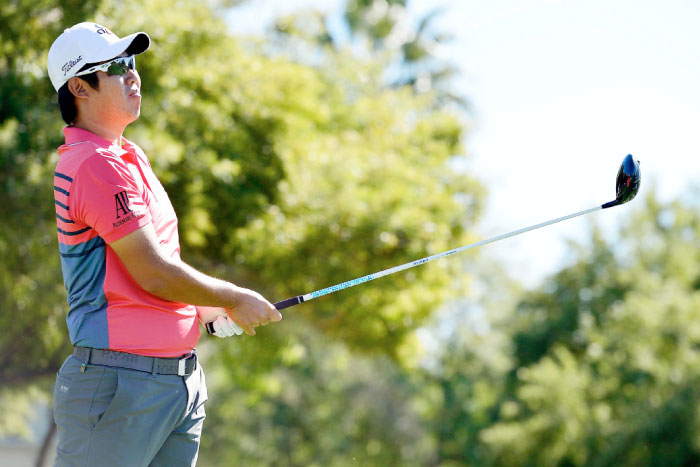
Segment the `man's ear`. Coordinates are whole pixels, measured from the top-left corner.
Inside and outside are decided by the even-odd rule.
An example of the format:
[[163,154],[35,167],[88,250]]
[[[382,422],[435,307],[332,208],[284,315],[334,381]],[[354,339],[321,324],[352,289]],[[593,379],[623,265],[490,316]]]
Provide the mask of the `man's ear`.
[[68,82],[68,88],[71,93],[77,98],[88,98],[88,84],[83,80],[76,77],[72,77]]

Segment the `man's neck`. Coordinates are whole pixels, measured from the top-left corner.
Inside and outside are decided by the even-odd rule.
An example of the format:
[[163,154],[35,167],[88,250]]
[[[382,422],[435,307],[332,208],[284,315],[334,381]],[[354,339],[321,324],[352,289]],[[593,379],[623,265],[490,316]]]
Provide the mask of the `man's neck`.
[[124,128],[115,129],[111,126],[102,124],[94,121],[76,120],[72,126],[86,130],[110,142],[114,145],[120,147],[122,142],[122,136]]

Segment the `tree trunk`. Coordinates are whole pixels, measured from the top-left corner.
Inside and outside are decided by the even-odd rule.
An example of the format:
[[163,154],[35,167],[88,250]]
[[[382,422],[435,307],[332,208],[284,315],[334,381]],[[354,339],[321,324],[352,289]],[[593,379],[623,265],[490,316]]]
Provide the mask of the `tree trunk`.
[[41,447],[37,455],[35,466],[38,467],[44,467],[46,464],[46,460],[49,453],[49,448],[51,445],[56,432],[56,426],[53,415],[53,411],[51,409],[50,414],[50,420],[48,429],[46,434],[43,439]]

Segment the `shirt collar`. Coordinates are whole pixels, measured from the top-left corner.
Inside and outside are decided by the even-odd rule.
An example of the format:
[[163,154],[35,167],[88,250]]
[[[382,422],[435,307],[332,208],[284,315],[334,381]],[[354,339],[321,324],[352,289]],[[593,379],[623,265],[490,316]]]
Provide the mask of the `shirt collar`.
[[65,138],[65,144],[68,145],[84,142],[91,142],[99,147],[108,149],[117,155],[121,156],[132,150],[132,143],[122,137],[122,147],[114,145],[109,141],[87,130],[72,126],[66,126],[63,131]]

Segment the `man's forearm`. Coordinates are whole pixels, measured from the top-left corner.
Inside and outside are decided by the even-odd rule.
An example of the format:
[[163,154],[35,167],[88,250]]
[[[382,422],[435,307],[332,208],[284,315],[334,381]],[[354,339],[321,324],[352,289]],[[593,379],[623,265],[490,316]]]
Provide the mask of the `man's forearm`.
[[259,293],[207,275],[188,265],[178,258],[165,255],[160,247],[156,234],[150,223],[109,244],[134,280],[145,290],[163,299],[198,306],[209,306],[226,308],[225,312],[249,335],[255,335],[254,327],[274,321],[279,321],[282,317],[278,310]]
[[[231,325],[241,329],[250,335],[255,335],[254,327],[267,324],[272,321],[278,321],[283,317],[274,306],[258,293],[212,277],[198,271],[180,260],[167,260],[165,265],[159,266],[156,280],[151,282],[153,288],[150,292],[164,299],[196,305],[202,308],[203,316],[198,312],[203,321],[207,322],[219,316],[228,315],[233,321]],[[209,307],[221,307],[220,311]]]
[[164,254],[152,225],[149,224],[109,244],[124,266],[135,281],[145,290],[160,298],[170,301],[196,305],[206,305],[230,308],[235,307],[242,289],[228,282],[211,277],[188,265],[179,258]]
[[191,266],[180,260],[171,260],[159,265],[146,283],[142,285],[147,291],[165,300],[195,305],[212,306],[231,308],[235,306],[241,289],[232,283],[209,276],[197,270]]

